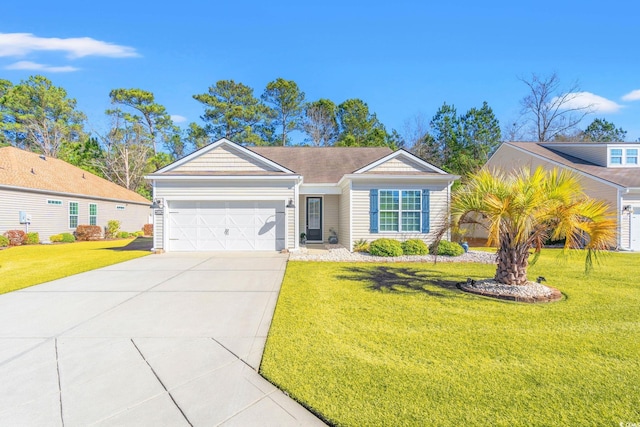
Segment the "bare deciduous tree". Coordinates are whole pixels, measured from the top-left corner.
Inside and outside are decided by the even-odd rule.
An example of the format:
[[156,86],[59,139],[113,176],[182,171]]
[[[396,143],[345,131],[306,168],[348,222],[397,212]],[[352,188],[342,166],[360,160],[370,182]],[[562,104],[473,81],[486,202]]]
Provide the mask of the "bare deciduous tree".
[[334,103],[327,99],[321,99],[307,104],[305,111],[305,117],[303,123],[303,130],[308,134],[313,145],[318,146],[328,146],[333,145],[338,135],[338,126],[336,116],[336,107]]
[[541,142],[553,140],[557,135],[564,134],[576,127],[584,117],[592,111],[592,105],[580,105],[575,101],[581,95],[579,84],[575,82],[565,90],[561,90],[560,82],[556,72],[548,76],[532,75],[530,79],[518,78],[529,87],[529,94],[521,100],[522,115],[526,122],[531,125],[531,136]]

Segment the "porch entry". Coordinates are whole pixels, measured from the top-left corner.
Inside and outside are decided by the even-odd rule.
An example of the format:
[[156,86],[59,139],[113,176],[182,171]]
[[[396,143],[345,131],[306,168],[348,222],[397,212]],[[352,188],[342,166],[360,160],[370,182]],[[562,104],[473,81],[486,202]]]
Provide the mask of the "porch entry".
[[322,215],[322,197],[306,197],[306,231],[307,241],[323,241],[322,232],[322,224],[323,220]]

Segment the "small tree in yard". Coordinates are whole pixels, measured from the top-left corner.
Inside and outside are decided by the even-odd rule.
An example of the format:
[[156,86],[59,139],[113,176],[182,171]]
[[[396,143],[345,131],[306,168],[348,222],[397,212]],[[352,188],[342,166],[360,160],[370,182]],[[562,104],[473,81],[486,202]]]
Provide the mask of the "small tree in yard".
[[497,256],[498,262],[495,278],[497,282],[510,285],[523,285],[527,283],[527,269],[532,247],[535,253],[532,262],[536,260],[546,239],[559,240],[566,238],[565,249],[584,247],[587,251],[585,263],[587,271],[591,268],[594,254],[615,245],[616,224],[607,204],[587,197],[583,192],[577,176],[568,172],[555,170],[547,171],[540,167],[533,172],[527,169],[511,174],[483,169],[472,177],[467,184],[454,192],[451,205],[452,227],[463,233],[465,225],[475,224],[486,227],[488,232],[488,245],[498,244]]

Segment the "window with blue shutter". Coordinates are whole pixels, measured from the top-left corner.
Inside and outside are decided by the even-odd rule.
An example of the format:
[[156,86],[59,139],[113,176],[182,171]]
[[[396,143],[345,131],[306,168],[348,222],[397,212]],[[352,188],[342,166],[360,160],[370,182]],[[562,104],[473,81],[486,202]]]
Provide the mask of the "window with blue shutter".
[[429,206],[430,192],[426,189],[422,189],[422,208],[421,212],[422,216],[422,233],[429,233],[430,229],[429,220]]
[[370,192],[370,233],[378,233],[378,189],[371,189]]

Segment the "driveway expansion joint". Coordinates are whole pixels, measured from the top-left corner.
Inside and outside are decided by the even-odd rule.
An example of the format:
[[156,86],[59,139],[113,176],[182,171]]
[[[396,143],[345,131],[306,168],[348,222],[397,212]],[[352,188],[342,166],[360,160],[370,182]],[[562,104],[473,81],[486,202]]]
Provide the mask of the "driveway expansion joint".
[[174,404],[180,412],[184,418],[187,423],[192,427],[193,425],[186,415],[182,409],[178,404],[171,393],[164,384],[139,348],[135,343],[133,339],[130,339],[131,342],[151,371],[168,395]]

